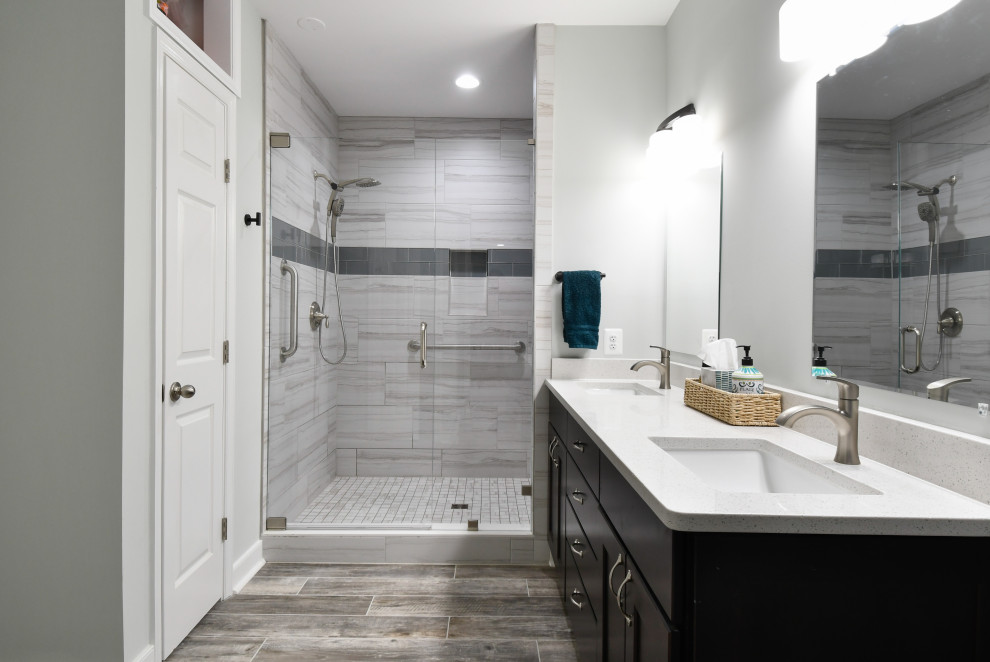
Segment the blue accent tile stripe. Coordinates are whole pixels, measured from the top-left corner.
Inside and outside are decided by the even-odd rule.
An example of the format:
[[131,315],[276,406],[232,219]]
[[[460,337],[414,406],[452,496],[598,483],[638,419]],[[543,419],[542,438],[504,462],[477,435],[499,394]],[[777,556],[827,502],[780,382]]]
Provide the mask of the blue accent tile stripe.
[[[463,251],[446,248],[405,248],[354,246],[342,246],[338,248],[339,273],[351,275],[446,276],[483,277],[531,277],[533,272],[533,251],[529,249],[499,249]],[[273,257],[282,258],[310,267],[333,270],[333,259],[323,251],[323,239],[273,217],[271,253]]]

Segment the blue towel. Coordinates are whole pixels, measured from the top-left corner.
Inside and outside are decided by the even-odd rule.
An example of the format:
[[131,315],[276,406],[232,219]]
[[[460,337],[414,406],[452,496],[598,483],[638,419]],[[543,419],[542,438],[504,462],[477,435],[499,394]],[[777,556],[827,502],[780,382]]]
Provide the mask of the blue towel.
[[563,271],[562,287],[563,338],[571,348],[581,348],[594,349],[598,347],[598,336],[601,312],[601,273],[597,271]]

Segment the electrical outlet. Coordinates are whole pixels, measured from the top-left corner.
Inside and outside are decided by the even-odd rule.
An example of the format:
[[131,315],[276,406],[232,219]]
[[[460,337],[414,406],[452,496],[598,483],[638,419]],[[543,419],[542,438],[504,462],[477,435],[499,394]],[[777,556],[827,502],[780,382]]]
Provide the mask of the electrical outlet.
[[702,329],[702,338],[701,342],[703,347],[712,342],[718,339],[718,329]]
[[623,350],[622,348],[623,342],[622,329],[605,329],[605,355],[617,355],[622,354]]

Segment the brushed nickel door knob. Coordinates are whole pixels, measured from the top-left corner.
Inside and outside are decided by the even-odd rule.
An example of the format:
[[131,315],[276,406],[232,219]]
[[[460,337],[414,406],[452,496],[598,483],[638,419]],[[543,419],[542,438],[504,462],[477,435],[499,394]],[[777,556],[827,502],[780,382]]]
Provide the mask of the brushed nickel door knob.
[[182,398],[191,398],[196,394],[196,390],[194,386],[190,385],[183,385],[178,382],[173,382],[170,387],[169,392],[171,401],[175,402]]

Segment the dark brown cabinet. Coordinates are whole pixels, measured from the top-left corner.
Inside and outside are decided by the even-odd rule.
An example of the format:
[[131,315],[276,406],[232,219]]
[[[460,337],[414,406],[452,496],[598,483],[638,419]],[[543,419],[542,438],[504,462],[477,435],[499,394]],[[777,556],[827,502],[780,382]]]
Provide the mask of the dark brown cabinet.
[[669,530],[556,398],[551,397],[551,438],[561,437],[554,451],[560,465],[551,464],[551,547],[562,573],[565,609],[575,634],[580,662],[790,662],[873,661],[877,660],[986,662],[990,655],[990,539],[958,537],[689,532]]

